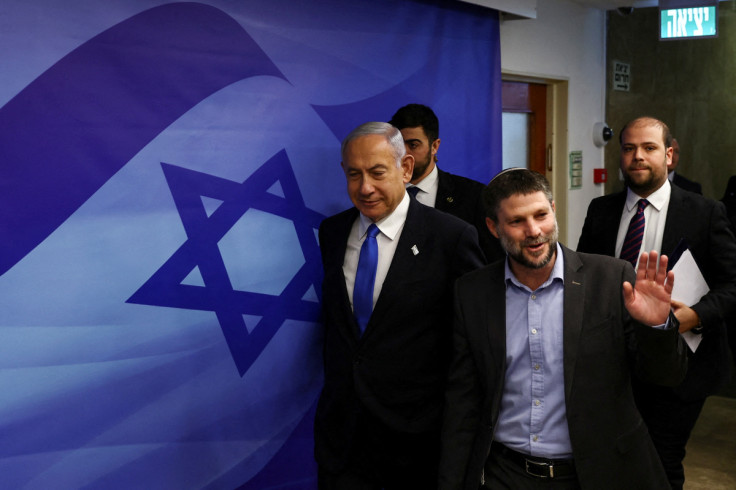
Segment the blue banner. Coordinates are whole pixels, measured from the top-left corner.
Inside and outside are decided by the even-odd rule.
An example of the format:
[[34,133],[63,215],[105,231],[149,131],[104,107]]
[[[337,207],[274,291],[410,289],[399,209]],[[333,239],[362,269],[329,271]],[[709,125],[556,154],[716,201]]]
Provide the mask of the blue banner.
[[312,451],[312,418],[322,381],[319,312],[321,268],[316,232],[321,220],[349,206],[339,155],[339,142],[355,125],[371,120],[388,120],[397,108],[414,101],[432,106],[441,121],[440,167],[485,182],[500,169],[500,60],[496,12],[453,0],[375,0],[371,1],[227,0],[186,3],[116,0],[7,0],[0,4],[0,400],[0,469],[4,488],[44,489],[53,488],[317,488]]

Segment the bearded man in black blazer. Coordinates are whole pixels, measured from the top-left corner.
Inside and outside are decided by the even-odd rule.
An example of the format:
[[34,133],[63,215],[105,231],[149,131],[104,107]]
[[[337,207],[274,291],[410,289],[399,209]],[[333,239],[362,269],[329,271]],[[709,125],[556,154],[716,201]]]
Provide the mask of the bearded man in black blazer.
[[690,331],[702,339],[695,352],[689,351],[689,368],[684,382],[675,388],[663,387],[641,381],[634,384],[636,401],[662,461],[673,489],[682,489],[684,481],[683,462],[687,441],[708,395],[716,393],[729,379],[731,368],[724,320],[733,316],[736,305],[736,245],[723,204],[669,184],[666,165],[671,161],[673,151],[670,132],[666,124],[654,118],[642,117],[629,122],[620,133],[621,153],[621,167],[627,187],[624,191],[595,199],[590,203],[577,251],[615,256],[620,256],[627,228],[640,199],[646,199],[648,203],[644,209],[645,225],[641,250],[654,250],[670,256],[681,243],[689,248],[710,289],[698,302],[690,306],[673,301],[674,314],[680,320],[680,332]]
[[448,381],[439,486],[443,490],[490,488],[495,489],[668,489],[667,479],[633,400],[630,377],[635,373],[658,383],[677,384],[687,370],[684,345],[669,307],[674,274],[665,272],[667,257],[661,257],[661,268],[657,270],[657,253],[643,254],[636,276],[630,264],[617,259],[573,252],[557,242],[558,231],[551,191],[543,175],[524,169],[510,169],[494,177],[484,192],[490,230],[498,237],[509,258],[468,274],[457,281],[455,295],[454,354]]
[[[342,145],[342,167],[347,180],[348,193],[355,207],[327,219],[320,225],[319,238],[323,263],[324,383],[315,418],[315,455],[319,468],[319,489],[389,489],[432,488],[436,486],[443,395],[450,356],[453,281],[484,264],[475,228],[459,219],[411,200],[404,187],[411,177],[413,158],[406,154],[400,131],[386,123],[365,123],[345,138]],[[366,318],[355,307],[359,271],[363,257],[361,251],[373,224],[377,226],[378,265],[375,271],[372,312],[363,326],[356,318]]]
[[419,104],[409,104],[398,109],[389,122],[400,130],[404,139],[407,153],[414,157],[415,164],[410,183],[412,187],[416,187],[416,199],[423,204],[453,215],[475,226],[479,237],[479,242],[488,263],[503,258],[505,254],[497,239],[492,236],[485,224],[485,215],[481,195],[485,186],[477,181],[441,170],[436,164],[438,159],[437,155],[441,141],[439,137],[439,120],[430,107]]

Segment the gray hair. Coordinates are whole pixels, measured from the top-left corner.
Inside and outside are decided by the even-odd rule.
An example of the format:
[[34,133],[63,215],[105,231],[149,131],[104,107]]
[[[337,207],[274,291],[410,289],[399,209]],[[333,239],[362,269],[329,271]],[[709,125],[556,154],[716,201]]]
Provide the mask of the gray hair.
[[381,122],[368,122],[359,126],[346,136],[342,142],[341,149],[341,157],[344,162],[345,149],[350,142],[360,137],[370,135],[383,135],[389,144],[392,153],[395,158],[397,167],[401,167],[401,161],[406,154],[406,150],[401,132],[389,123]]

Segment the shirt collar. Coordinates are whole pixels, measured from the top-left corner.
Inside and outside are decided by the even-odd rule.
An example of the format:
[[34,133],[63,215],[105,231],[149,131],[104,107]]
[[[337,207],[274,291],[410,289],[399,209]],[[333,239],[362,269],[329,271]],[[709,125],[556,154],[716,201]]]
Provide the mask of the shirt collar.
[[[654,192],[645,198],[654,208],[660,211],[665,204],[667,204],[670,198],[671,190],[671,185],[667,179],[662,186]],[[628,211],[632,211],[637,205],[638,201],[643,198],[634,193],[630,188],[627,189],[626,208]]]
[[[538,289],[543,289],[550,285],[553,281],[558,280],[564,282],[564,259],[561,246],[558,241],[556,245],[556,254],[555,263],[549,277]],[[510,258],[507,257],[505,264],[505,280],[507,285],[512,284],[517,287],[529,290],[529,288],[521,283],[512,272],[509,263]]]
[[[403,227],[408,211],[410,199],[409,194],[405,192],[403,198],[395,209],[387,216],[375,223],[383,235],[393,240]],[[361,214],[359,216],[359,234],[362,239],[366,235],[367,229],[372,223],[370,219]]]
[[423,192],[429,193],[437,181],[438,179],[438,169],[436,163],[431,172],[423,179],[418,183],[413,185],[420,189]]

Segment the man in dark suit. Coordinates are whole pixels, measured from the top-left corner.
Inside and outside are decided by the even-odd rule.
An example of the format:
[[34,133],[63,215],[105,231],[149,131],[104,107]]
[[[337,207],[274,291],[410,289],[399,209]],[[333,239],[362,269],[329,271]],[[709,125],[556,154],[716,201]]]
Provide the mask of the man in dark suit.
[[707,396],[718,391],[729,379],[731,366],[726,339],[724,319],[731,317],[736,303],[736,245],[722,204],[671,185],[667,178],[667,164],[672,158],[673,149],[667,125],[655,118],[643,117],[629,122],[620,133],[621,153],[621,167],[627,188],[622,192],[597,198],[590,203],[577,251],[615,256],[621,256],[629,224],[643,199],[644,227],[640,250],[655,250],[671,256],[681,242],[689,248],[710,289],[698,302],[690,306],[674,301],[672,305],[682,333],[688,331],[702,339],[695,353],[689,351],[689,368],[684,382],[676,388],[663,387],[644,382],[636,382],[634,387],[637,404],[651,435],[673,488],[682,488],[684,481],[683,461],[687,441]]
[[[365,123],[347,136],[342,145],[342,165],[347,181],[348,193],[355,207],[327,219],[321,224],[319,235],[323,263],[324,383],[315,418],[315,455],[319,468],[319,489],[386,489],[433,488],[436,484],[443,394],[450,355],[453,282],[460,276],[482,265],[482,252],[477,243],[477,233],[472,226],[452,216],[423,205],[410,198],[404,187],[411,177],[413,158],[406,154],[400,131],[386,123]],[[372,234],[376,231],[377,265],[372,268],[375,278],[366,313],[363,298],[364,249],[368,250]]]
[[490,233],[485,224],[485,216],[481,195],[485,185],[477,181],[440,170],[437,166],[437,154],[440,144],[438,119],[432,109],[427,106],[419,104],[408,104],[397,111],[388,122],[401,131],[408,153],[414,157],[415,163],[409,188],[416,187],[416,199],[423,204],[451,214],[475,226],[479,237],[479,242],[486,257],[487,264],[506,256],[498,242]]
[[[736,234],[736,175],[732,175],[728,181],[727,186],[721,201],[725,206],[727,215],[731,224],[731,229],[734,234]],[[726,323],[728,342],[730,347],[732,359],[736,362],[736,317],[732,316],[725,319]]]
[[468,274],[457,281],[455,295],[454,352],[449,376],[442,439],[439,489],[478,489],[483,479],[485,488],[532,489],[663,489],[669,487],[662,467],[632,398],[631,377],[634,372],[659,383],[677,384],[686,371],[685,347],[677,329],[677,320],[669,313],[673,274],[665,272],[667,257],[662,257],[657,271],[657,253],[643,254],[636,276],[628,263],[612,258],[573,252],[557,242],[558,233],[554,204],[548,182],[542,175],[526,169],[509,169],[496,176],[484,191],[489,227],[506,251],[509,258]]
[[702,195],[702,188],[700,183],[690,180],[675,171],[679,163],[680,149],[678,141],[674,138],[672,138],[671,143],[673,150],[671,161],[667,166],[668,172],[668,178],[672,184],[676,185],[682,189]]

